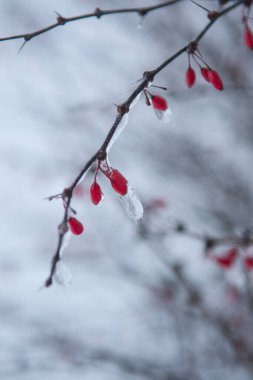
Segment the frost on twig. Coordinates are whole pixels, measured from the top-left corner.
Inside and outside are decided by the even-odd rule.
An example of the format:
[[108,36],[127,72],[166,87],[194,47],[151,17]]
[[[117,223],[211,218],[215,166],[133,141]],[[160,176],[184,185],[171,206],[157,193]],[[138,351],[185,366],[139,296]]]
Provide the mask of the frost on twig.
[[60,285],[65,286],[69,286],[71,282],[72,278],[72,275],[69,269],[64,263],[62,260],[59,260],[56,266],[55,272],[53,277],[56,282]]

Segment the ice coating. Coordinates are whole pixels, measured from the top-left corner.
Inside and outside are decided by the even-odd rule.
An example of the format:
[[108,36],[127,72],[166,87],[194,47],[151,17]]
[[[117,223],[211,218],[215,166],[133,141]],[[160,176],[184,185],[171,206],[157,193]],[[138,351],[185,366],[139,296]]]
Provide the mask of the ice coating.
[[64,264],[62,260],[61,260],[57,263],[55,272],[53,277],[54,279],[59,285],[66,286],[70,285],[72,279],[72,275],[68,267]]
[[125,113],[122,118],[113,136],[108,145],[107,150],[107,152],[108,154],[111,148],[118,138],[126,126],[128,122],[129,118],[128,113]]
[[[107,152],[108,154],[113,145],[119,137],[123,131],[127,124],[129,119],[129,113],[125,113],[122,118],[113,136],[108,145],[107,150]],[[141,94],[140,92],[134,99],[131,104],[129,108],[130,109],[132,109],[138,102],[140,98]]]
[[156,109],[154,110],[156,114],[157,118],[163,122],[170,122],[171,118],[171,113],[172,113],[170,109],[169,108],[164,111],[161,111]]
[[141,96],[141,91],[134,99],[131,104],[130,107],[131,110],[138,102]]
[[93,165],[91,165],[82,176],[79,180],[75,187],[82,183],[86,176],[90,170],[92,166]]
[[59,255],[62,259],[63,255],[63,254],[65,250],[69,244],[70,240],[72,235],[70,230],[68,230],[63,237],[63,241],[61,247]]
[[128,182],[128,192],[126,195],[122,196],[119,195],[119,198],[127,214],[130,218],[134,220],[138,220],[142,218],[143,216],[143,207],[141,202],[134,190]]

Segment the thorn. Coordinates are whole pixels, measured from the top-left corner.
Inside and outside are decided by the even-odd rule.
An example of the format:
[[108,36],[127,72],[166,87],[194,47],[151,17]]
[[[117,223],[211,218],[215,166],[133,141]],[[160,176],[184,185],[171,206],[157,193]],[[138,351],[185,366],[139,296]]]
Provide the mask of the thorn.
[[131,86],[133,84],[135,84],[142,81],[143,78],[141,78],[132,82],[130,82]]
[[28,38],[24,37],[24,41],[18,51],[17,54],[19,54],[25,45],[29,40],[31,38],[27,39]]
[[129,112],[129,106],[128,106],[123,103],[123,104],[120,105],[114,104],[116,107],[119,114],[123,116],[125,114]]
[[57,23],[60,25],[64,25],[66,22],[66,18],[65,18],[62,16],[56,11],[54,11],[57,16]]
[[146,8],[141,8],[141,10],[140,8],[138,12],[141,17],[144,17],[147,13],[148,12]]
[[44,198],[44,200],[47,200],[52,201],[53,199],[57,199],[62,198],[62,193],[60,193],[55,195],[49,196]]
[[209,13],[211,11],[209,10],[203,6],[193,0],[190,1],[193,3],[204,10]]
[[143,74],[143,79],[148,80],[148,82],[152,82],[154,78],[155,74],[154,71],[145,71]]
[[99,19],[100,19],[103,13],[102,13],[101,9],[97,7],[95,10],[95,16]]

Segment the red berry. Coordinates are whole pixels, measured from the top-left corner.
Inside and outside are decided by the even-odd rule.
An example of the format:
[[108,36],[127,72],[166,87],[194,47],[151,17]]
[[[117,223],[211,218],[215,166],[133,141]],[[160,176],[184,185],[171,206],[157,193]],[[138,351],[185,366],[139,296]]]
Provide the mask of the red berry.
[[208,82],[210,82],[209,75],[209,69],[205,67],[202,67],[201,70],[202,77]]
[[246,256],[244,259],[244,265],[246,269],[251,270],[253,269],[253,257],[251,256]]
[[168,107],[166,99],[160,96],[156,95],[153,95],[151,99],[153,107],[154,107],[154,109],[162,111],[165,111]]
[[118,170],[114,169],[112,169],[112,170],[109,177],[111,184],[111,185],[115,191],[119,194],[123,196],[127,194],[128,190],[128,183],[126,179]]
[[90,197],[91,201],[94,205],[98,205],[101,202],[103,195],[100,185],[96,182],[95,182],[91,185],[90,190]]
[[208,77],[210,82],[213,86],[216,89],[222,91],[224,89],[222,80],[219,75],[215,70],[211,69],[209,70],[208,71]]
[[229,268],[233,265],[238,254],[238,252],[236,248],[232,248],[226,252],[223,256],[215,257],[215,259],[218,265],[224,268]]
[[79,221],[74,217],[70,217],[69,219],[68,217],[68,224],[72,233],[76,235],[80,235],[83,231],[84,229],[82,223]]
[[196,79],[196,75],[194,69],[190,66],[189,66],[185,74],[185,79],[186,83],[189,88],[193,86],[195,83]]
[[244,32],[244,42],[246,47],[250,49],[253,49],[253,34],[251,30],[247,25]]

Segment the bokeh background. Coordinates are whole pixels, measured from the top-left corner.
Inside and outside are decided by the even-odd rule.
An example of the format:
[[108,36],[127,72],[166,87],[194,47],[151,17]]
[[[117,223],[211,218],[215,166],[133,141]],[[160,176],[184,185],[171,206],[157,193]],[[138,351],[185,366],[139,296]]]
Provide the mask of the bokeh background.
[[[101,380],[139,380],[146,379],[165,380],[252,379],[252,360],[253,356],[251,284],[253,274],[244,272],[239,259],[229,271],[219,267],[205,256],[203,243],[172,232],[170,227],[177,221],[185,223],[192,231],[221,237],[238,234],[251,227],[253,210],[252,175],[253,110],[252,105],[252,52],[244,48],[240,7],[217,22],[201,41],[199,48],[206,61],[219,72],[226,88],[222,93],[215,90],[198,75],[196,87],[187,89],[183,77],[187,66],[187,54],[180,56],[157,77],[155,83],[168,87],[168,92],[152,91],[167,97],[172,113],[171,123],[161,123],[142,97],[131,113],[127,127],[110,152],[110,162],[129,179],[146,208],[143,220],[136,223],[127,217],[119,201],[104,179],[100,179],[105,197],[102,207],[94,207],[89,200],[89,189],[93,176],[90,171],[72,202],[85,227],[85,233],[79,237],[73,237],[66,250],[64,261],[73,274],[71,286],[63,287],[56,284],[48,289],[43,288],[57,241],[57,227],[62,218],[63,208],[60,200],[49,202],[44,197],[60,192],[73,181],[83,165],[98,148],[113,122],[116,114],[114,103],[124,102],[145,70],[154,68],[197,35],[208,21],[203,10],[187,0],[151,13],[142,21],[137,14],[114,15],[71,23],[33,39],[18,53],[22,40],[2,42],[0,46],[0,104],[1,118],[0,161],[1,188],[0,324],[0,379],[27,380]],[[108,8],[157,4],[157,1],[46,0],[42,2],[25,0],[2,0],[0,11],[0,36],[31,32],[55,21],[54,10],[67,17],[93,11],[97,7]],[[205,1],[207,7],[217,6],[217,1]]]

